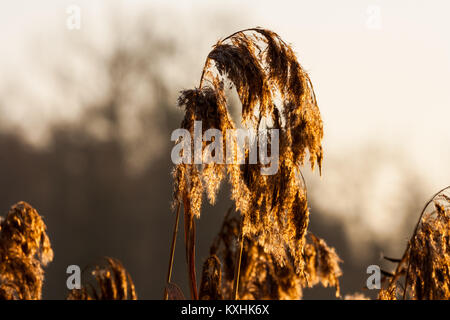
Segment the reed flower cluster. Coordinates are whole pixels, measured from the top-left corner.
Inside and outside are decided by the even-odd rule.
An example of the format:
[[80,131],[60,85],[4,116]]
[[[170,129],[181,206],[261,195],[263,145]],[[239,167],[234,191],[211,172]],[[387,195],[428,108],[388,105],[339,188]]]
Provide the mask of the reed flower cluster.
[[[334,249],[327,246],[325,241],[308,232],[304,253],[305,265],[304,272],[298,274],[295,269],[294,262],[291,258],[285,265],[279,266],[272,254],[265,252],[264,248],[256,242],[246,239],[244,243],[241,265],[240,287],[238,297],[245,300],[273,299],[278,300],[294,300],[301,299],[303,295],[303,289],[312,287],[320,282],[325,287],[332,286],[336,288],[336,296],[340,296],[338,279],[342,274],[339,264],[340,260]],[[235,273],[240,220],[238,216],[230,210],[226,215],[220,231],[214,241],[210,249],[210,256],[204,264],[200,289],[200,299],[215,299],[232,296],[233,283]]]
[[84,285],[79,289],[71,289],[67,298],[69,300],[137,300],[137,295],[135,289],[135,287],[130,275],[119,260],[107,257],[106,259],[107,265],[101,267],[97,265],[91,273],[91,275],[95,278],[96,284],[88,283]]
[[449,197],[450,186],[438,192],[425,206],[413,234],[408,244],[402,259],[399,259],[397,267],[394,273],[389,275],[387,285],[380,291],[379,299],[388,300],[403,299],[432,300],[450,300],[450,195]]
[[[47,228],[42,218],[32,206],[22,201],[12,206],[5,218],[0,220],[0,300],[40,300],[42,296],[42,290],[44,279],[44,272],[43,267],[47,266],[53,259],[53,252],[47,232]],[[96,266],[92,273],[97,283],[96,286],[89,283],[81,288],[72,290],[68,295],[68,299],[75,300],[111,300],[138,299],[132,279],[119,260],[111,258],[106,258],[107,266],[103,267]]]
[[[278,170],[272,175],[261,175],[262,164],[250,164],[248,151],[241,156],[245,158],[224,164],[205,161],[200,166],[193,161],[176,165],[174,172],[174,206],[178,215],[182,204],[184,211],[185,241],[191,293],[191,298],[198,299],[195,268],[195,218],[200,218],[204,193],[213,205],[221,182],[227,178],[231,188],[231,198],[240,216],[238,240],[241,244],[236,253],[233,297],[237,298],[242,252],[244,261],[252,255],[264,256],[270,264],[304,278],[311,261],[305,258],[307,253],[313,254],[311,247],[306,248],[306,238],[309,221],[306,187],[300,168],[304,163],[308,152],[310,165],[313,170],[316,165],[321,169],[323,154],[322,148],[323,126],[314,91],[309,77],[298,61],[292,48],[274,32],[258,27],[237,32],[217,42],[207,57],[198,88],[181,91],[178,103],[186,111],[181,127],[194,135],[194,123],[202,121],[202,134],[209,129],[219,129],[224,135],[237,127],[228,110],[225,87],[235,88],[242,106],[240,125],[259,134],[266,128],[279,130],[279,155]],[[217,257],[211,257],[204,270],[211,270],[218,267]],[[226,144],[236,151],[236,142],[229,138]],[[321,241],[312,237],[315,249],[323,246]],[[328,258],[339,261],[336,255],[328,254]],[[325,284],[336,285],[336,280],[331,280]],[[312,283],[317,279],[310,273]],[[335,266],[330,268],[330,272],[337,271]],[[170,282],[170,267],[167,281]],[[267,144],[275,143],[269,139]],[[204,147],[209,146],[203,140]],[[235,151],[235,158],[240,155]]]
[[53,260],[53,251],[46,230],[46,226],[41,217],[34,208],[25,202],[20,202],[12,206],[5,219],[1,221],[0,226],[0,299],[13,300],[25,299],[30,300],[36,300],[41,299],[41,295],[44,278],[43,267]]

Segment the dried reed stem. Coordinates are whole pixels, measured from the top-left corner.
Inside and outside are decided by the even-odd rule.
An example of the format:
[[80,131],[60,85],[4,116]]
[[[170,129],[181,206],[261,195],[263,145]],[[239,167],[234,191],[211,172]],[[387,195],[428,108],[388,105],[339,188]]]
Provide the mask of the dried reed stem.
[[195,248],[196,230],[195,221],[192,219],[189,227],[187,244],[187,249],[186,253],[188,268],[189,282],[191,294],[191,300],[198,300],[198,295],[196,275],[195,260]]
[[[178,231],[179,219],[180,208],[180,204],[179,202],[177,207],[176,214],[176,215],[173,232],[173,236],[172,241],[170,254],[169,261],[168,273],[167,274],[166,282],[169,283],[171,282],[171,276],[173,268],[174,256],[176,244],[177,235]],[[167,286],[165,286],[164,300],[168,300],[168,295]]]
[[241,266],[243,249],[244,241],[244,236],[242,232],[242,218],[241,220],[240,232],[239,241],[239,249],[237,252],[237,256],[236,261],[234,278],[233,285],[233,294],[232,299],[234,300],[238,300],[239,283]]

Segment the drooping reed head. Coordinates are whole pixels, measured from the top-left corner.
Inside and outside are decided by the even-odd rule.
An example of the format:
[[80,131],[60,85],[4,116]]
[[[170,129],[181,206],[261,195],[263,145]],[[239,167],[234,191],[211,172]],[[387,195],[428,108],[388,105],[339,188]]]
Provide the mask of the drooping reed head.
[[[228,111],[225,89],[229,84],[236,89],[242,106],[242,126],[255,131],[257,140],[263,128],[279,130],[278,159],[276,174],[264,175],[260,171],[266,164],[249,164],[249,150],[243,155],[245,164],[239,164],[236,153],[234,162],[194,164],[194,160],[176,165],[174,172],[175,187],[174,194],[174,205],[179,206],[182,202],[185,213],[185,222],[200,216],[203,192],[213,204],[221,182],[227,176],[231,187],[231,197],[243,218],[242,228],[244,236],[253,238],[267,253],[271,254],[278,265],[284,266],[292,258],[297,273],[301,272],[304,266],[303,252],[309,219],[305,185],[300,170],[308,151],[311,168],[317,163],[320,170],[323,156],[321,142],[323,135],[323,126],[310,78],[298,62],[292,48],[275,33],[267,29],[255,28],[238,32],[218,42],[208,55],[198,88],[182,91],[179,100],[179,105],[185,108],[185,115],[181,126],[194,135],[194,121],[202,121],[202,135],[209,129],[218,129],[226,137],[226,131],[237,127]],[[235,153],[237,148],[235,139],[227,139],[226,142]],[[277,142],[271,138],[268,143],[269,147]],[[202,140],[202,146],[207,147],[207,143]],[[228,155],[222,154],[223,160]]]

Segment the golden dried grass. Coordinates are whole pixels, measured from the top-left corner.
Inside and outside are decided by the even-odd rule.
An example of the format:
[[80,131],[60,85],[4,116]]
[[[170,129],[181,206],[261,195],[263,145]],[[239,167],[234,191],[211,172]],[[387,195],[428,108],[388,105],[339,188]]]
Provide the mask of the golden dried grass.
[[[38,300],[42,298],[42,288],[44,280],[44,267],[53,260],[53,252],[47,232],[47,228],[41,216],[32,206],[22,201],[12,206],[6,217],[0,220],[0,300]],[[96,267],[92,273],[97,281],[97,287],[89,284],[78,290],[72,290],[67,299],[86,300],[96,299],[101,300],[112,299],[116,300],[131,299],[137,299],[134,284],[129,274],[118,259],[106,258],[107,267]]]
[[[304,272],[297,274],[293,258],[283,266],[278,265],[273,254],[268,253],[257,242],[247,238],[244,243],[241,265],[240,289],[238,297],[245,300],[276,299],[291,300],[302,299],[303,289],[312,287],[320,282],[325,287],[332,286],[336,287],[336,296],[340,296],[338,279],[342,274],[339,264],[340,260],[333,248],[328,247],[324,241],[309,232],[307,238],[304,255],[305,265]],[[215,290],[221,292],[220,296],[227,298],[233,298],[232,293],[238,247],[237,242],[239,235],[240,218],[230,211],[226,215],[220,231],[210,249],[210,258],[206,260],[205,265],[209,264],[210,259],[218,260],[217,256],[221,257],[223,264],[223,280],[215,282]],[[216,265],[216,274],[221,271],[219,261]],[[202,296],[202,289],[199,294]]]
[[[201,165],[181,163],[174,168],[174,209],[183,205],[184,211],[186,249],[192,299],[198,298],[195,271],[195,228],[194,217],[200,218],[203,193],[213,205],[221,182],[227,176],[231,187],[231,197],[242,217],[242,239],[251,238],[272,257],[279,266],[284,266],[292,261],[297,274],[303,272],[305,265],[303,254],[309,218],[305,185],[299,167],[303,164],[308,150],[311,169],[317,162],[320,170],[323,156],[321,142],[323,135],[323,126],[310,78],[299,63],[291,47],[272,31],[259,28],[254,28],[237,32],[219,41],[208,55],[198,88],[182,91],[178,102],[186,111],[181,127],[194,134],[194,121],[202,121],[202,134],[210,128],[219,129],[225,137],[227,130],[237,128],[228,111],[225,90],[225,80],[229,80],[236,90],[242,105],[242,124],[258,133],[263,119],[269,119],[270,127],[280,131],[278,172],[273,175],[260,175],[261,164],[240,165],[235,163],[222,164],[212,163]],[[236,151],[235,140],[228,141]],[[245,156],[248,161],[248,151]]]
[[91,273],[95,280],[96,285],[89,283],[83,285],[81,289],[74,289],[70,291],[67,300],[137,300],[137,296],[134,284],[129,273],[118,259],[106,257],[107,266],[96,266],[94,270]]
[[[425,206],[403,256],[400,260],[394,273],[390,276],[386,287],[381,289],[379,295],[379,299],[385,300],[406,299],[429,300],[433,299],[444,300],[450,300],[450,197],[448,194],[450,187],[447,187],[436,194]],[[426,210],[431,206],[433,206],[429,212]]]
[[53,260],[53,251],[46,230],[46,226],[41,217],[35,209],[26,202],[20,202],[12,206],[5,219],[1,221],[0,226],[0,299],[13,300],[24,299],[33,300],[41,299],[41,295],[44,278],[43,267]]
[[[177,212],[165,297],[171,299],[184,299],[181,289],[170,282],[180,208],[183,204],[185,225],[185,237],[191,296],[196,299],[301,299],[304,289],[319,284],[336,287],[336,296],[340,296],[339,277],[343,274],[339,266],[341,261],[333,248],[307,230],[309,222],[306,188],[300,169],[308,152],[311,168],[317,163],[320,171],[323,156],[322,147],[323,126],[313,89],[308,76],[299,64],[291,47],[272,31],[254,28],[237,32],[217,43],[207,57],[198,88],[181,92],[178,103],[186,109],[182,127],[193,133],[194,121],[202,121],[203,129],[217,128],[223,132],[236,127],[228,111],[224,87],[227,78],[236,89],[242,105],[242,124],[258,131],[263,119],[270,119],[268,127],[280,130],[280,159],[277,173],[270,176],[260,175],[260,164],[179,164],[174,169],[174,206]],[[435,195],[425,206],[409,243],[393,274],[389,275],[388,284],[379,292],[379,299],[450,299],[450,198],[447,187]],[[5,219],[0,221],[0,299],[41,299],[44,276],[43,267],[53,260],[53,253],[43,220],[36,210],[25,202],[19,202],[11,208]],[[238,215],[228,212],[221,229],[210,250],[210,256],[204,263],[200,287],[197,293],[195,266],[195,217],[200,218],[203,193],[214,204],[221,181],[228,177],[231,187],[231,196]],[[67,299],[84,300],[116,300],[137,299],[134,284],[129,274],[118,259],[106,258],[107,266],[97,267],[91,272],[96,284],[87,283],[80,289],[71,291]],[[364,295],[358,294],[346,295],[344,299],[366,299]],[[431,203],[434,209],[426,211]]]

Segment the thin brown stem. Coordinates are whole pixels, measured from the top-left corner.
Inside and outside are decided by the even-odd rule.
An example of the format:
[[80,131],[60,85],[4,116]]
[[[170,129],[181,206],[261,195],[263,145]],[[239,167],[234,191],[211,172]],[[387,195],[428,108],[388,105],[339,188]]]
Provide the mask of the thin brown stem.
[[233,285],[233,294],[232,299],[234,300],[238,300],[239,282],[240,277],[240,273],[242,258],[244,240],[244,236],[242,233],[242,224],[241,222],[239,241],[239,247],[237,253],[237,257],[235,267],[235,271]]
[[203,85],[203,82],[205,74],[209,66],[209,62],[210,58],[208,56],[205,62],[205,64],[203,68],[200,80],[199,89],[201,89]]
[[193,219],[190,221],[190,225],[188,233],[187,250],[187,260],[189,277],[189,281],[191,293],[191,299],[198,300],[198,294],[196,277],[195,258],[195,247],[196,229],[195,222]]
[[[175,222],[174,224],[173,235],[170,254],[168,271],[166,281],[168,284],[171,280],[172,270],[173,268],[174,256],[176,244],[177,235],[178,231],[179,220],[180,212],[180,203],[178,203],[176,214]],[[168,293],[167,288],[165,288],[164,299],[165,300],[169,299],[168,298]]]

